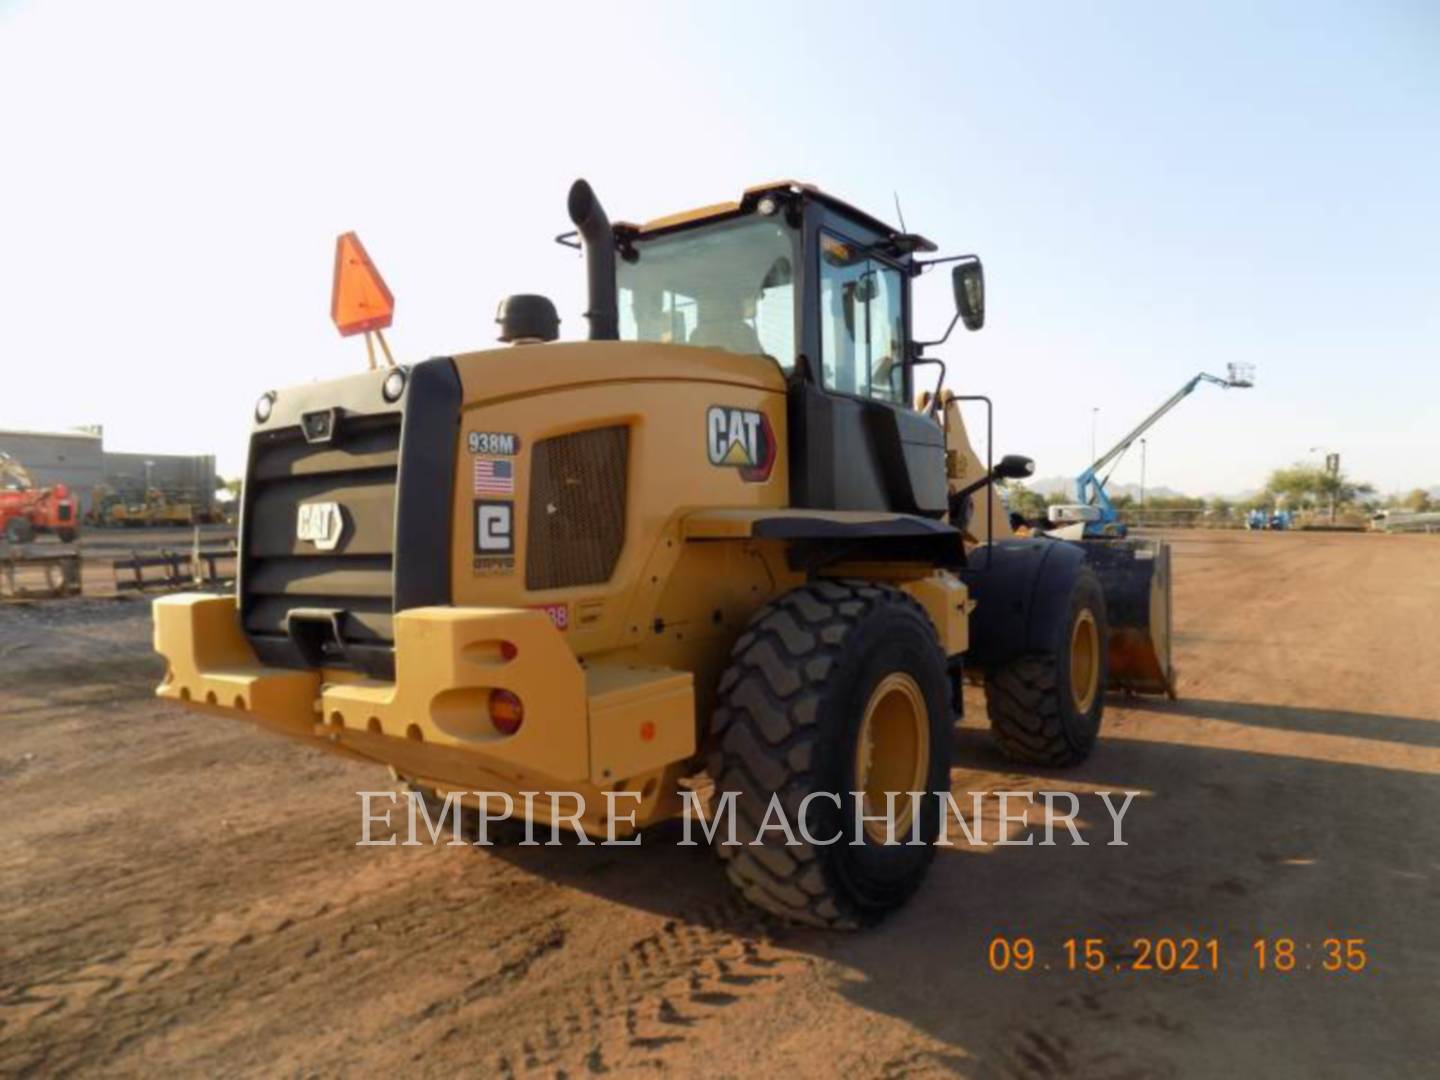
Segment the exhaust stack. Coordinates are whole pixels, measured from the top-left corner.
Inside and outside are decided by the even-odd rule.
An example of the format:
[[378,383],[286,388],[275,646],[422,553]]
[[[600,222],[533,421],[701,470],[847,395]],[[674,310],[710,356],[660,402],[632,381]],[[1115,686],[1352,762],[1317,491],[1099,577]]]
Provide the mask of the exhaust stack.
[[587,262],[588,308],[585,315],[590,325],[589,339],[594,340],[614,340],[618,338],[618,306],[616,282],[615,242],[610,222],[588,182],[583,179],[576,179],[568,195],[568,213],[582,240]]

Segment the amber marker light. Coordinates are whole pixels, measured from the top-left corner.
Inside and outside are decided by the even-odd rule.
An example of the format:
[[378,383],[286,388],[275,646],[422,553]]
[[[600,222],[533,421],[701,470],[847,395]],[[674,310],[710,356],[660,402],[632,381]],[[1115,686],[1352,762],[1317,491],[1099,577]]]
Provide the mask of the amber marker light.
[[493,726],[503,735],[514,735],[521,727],[524,717],[524,708],[521,699],[511,691],[500,689],[491,690],[489,701],[490,716]]

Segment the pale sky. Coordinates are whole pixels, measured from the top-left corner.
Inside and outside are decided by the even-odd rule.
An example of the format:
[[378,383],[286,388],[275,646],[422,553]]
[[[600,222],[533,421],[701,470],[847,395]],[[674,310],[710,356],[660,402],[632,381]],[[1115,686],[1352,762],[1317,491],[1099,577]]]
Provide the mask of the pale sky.
[[[614,219],[638,220],[734,197],[749,184],[787,176],[810,181],[890,220],[897,191],[910,229],[986,261],[988,326],[943,348],[956,392],[989,394],[996,402],[996,451],[1033,455],[1039,475],[1073,474],[1088,461],[1093,406],[1103,449],[1196,372],[1253,362],[1259,385],[1245,392],[1203,387],[1150,434],[1148,480],[1197,494],[1247,489],[1317,445],[1342,452],[1346,471],[1387,491],[1440,482],[1440,6],[1421,0],[1366,3],[1062,4],[655,4],[79,3],[0,0],[0,349],[0,428],[104,424],[109,449],[216,453],[223,473],[241,469],[249,412],[262,390],[362,369],[362,341],[338,337],[327,316],[335,235],[355,228],[397,297],[392,346],[403,361],[490,346],[496,302],[508,292],[545,292],[558,303],[564,337],[583,337],[583,265],[551,238],[568,227],[563,198],[574,177],[589,178]],[[943,328],[951,313],[946,277],[935,273],[917,291],[920,333]],[[1138,454],[1114,478],[1138,481]]]

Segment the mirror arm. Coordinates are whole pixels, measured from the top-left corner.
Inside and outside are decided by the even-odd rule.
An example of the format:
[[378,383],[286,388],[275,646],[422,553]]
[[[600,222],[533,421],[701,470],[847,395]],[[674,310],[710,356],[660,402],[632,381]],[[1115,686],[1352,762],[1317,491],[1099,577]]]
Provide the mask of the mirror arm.
[[[1030,478],[1034,472],[1034,461],[1019,455],[1006,455],[998,465],[991,465],[984,476],[955,493],[957,498],[964,498],[985,486],[993,484],[998,480],[1022,480]],[[1016,475],[1016,468],[1024,470],[1022,474]]]
[[962,254],[958,255],[926,260],[914,260],[913,265],[919,268],[921,272],[931,266],[960,261],[979,261],[979,256],[975,254]]
[[913,343],[917,351],[917,357],[925,348],[935,346],[943,345],[949,338],[955,326],[960,319],[960,314],[957,310],[941,339],[931,341],[917,342]]
[[998,479],[992,471],[980,479],[961,489],[954,494],[955,499],[961,499],[974,493],[982,488],[994,483]]
[[[963,261],[979,261],[979,256],[975,254],[962,254],[927,260],[914,260],[912,264],[915,268],[915,274],[922,273],[932,266]],[[916,342],[917,358],[921,351],[928,347],[943,345],[950,337],[961,316],[957,309],[942,338],[934,341]]]

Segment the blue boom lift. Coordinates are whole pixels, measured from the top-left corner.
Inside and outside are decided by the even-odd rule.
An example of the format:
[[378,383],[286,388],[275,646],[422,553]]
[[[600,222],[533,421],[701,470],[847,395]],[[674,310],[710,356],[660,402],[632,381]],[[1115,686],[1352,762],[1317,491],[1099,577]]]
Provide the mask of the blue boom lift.
[[1075,483],[1076,503],[1051,505],[1048,510],[1049,521],[1055,525],[1069,525],[1083,522],[1083,535],[1088,538],[1125,537],[1127,530],[1105,489],[1110,473],[1100,476],[1102,470],[1113,469],[1125,452],[1157,422],[1205,381],[1227,388],[1248,388],[1253,386],[1253,364],[1231,363],[1225,378],[1202,372],[1193,377],[1122,439],[1077,476]]

